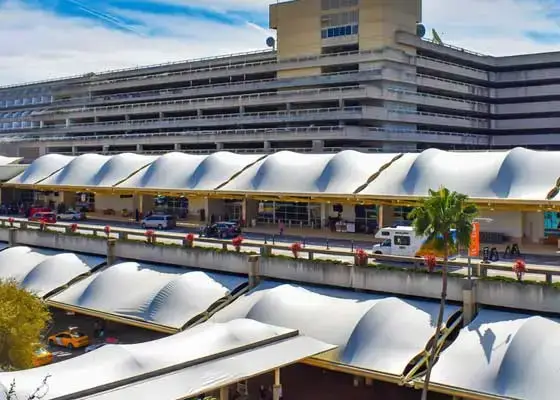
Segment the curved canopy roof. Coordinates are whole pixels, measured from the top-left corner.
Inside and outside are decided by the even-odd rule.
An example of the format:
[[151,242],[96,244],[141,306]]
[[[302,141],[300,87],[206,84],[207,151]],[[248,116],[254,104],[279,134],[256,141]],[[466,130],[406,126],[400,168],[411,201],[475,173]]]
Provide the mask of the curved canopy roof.
[[55,173],[37,183],[42,186],[55,187],[59,186],[62,187],[72,186],[83,187],[111,187],[119,183],[157,159],[157,157],[128,153],[124,153],[112,156],[108,156],[95,154],[85,154],[75,158]]
[[[248,346],[260,348],[263,342],[285,342],[287,337],[297,338],[297,333],[287,329],[263,324],[250,320],[237,320],[222,324],[205,323],[183,332],[157,340],[138,344],[124,345],[107,345],[96,350],[68,360],[42,367],[22,371],[0,373],[0,385],[8,388],[15,379],[18,398],[27,398],[40,384],[45,376],[49,375],[48,385],[49,389],[46,393],[45,400],[65,396],[159,370],[191,362],[204,373],[203,381],[191,382],[182,382],[182,387],[186,392],[193,384],[195,388],[215,384],[225,376],[236,377],[237,370],[213,368],[201,359],[229,352],[239,357],[243,348]],[[303,338],[313,352],[328,351],[331,347],[309,338]],[[144,393],[144,398],[162,398],[156,393]],[[5,398],[5,394],[1,393],[0,398]],[[126,396],[121,398],[139,398]],[[183,392],[187,397],[189,393]]]
[[12,279],[19,283],[22,287],[42,297],[63,286],[79,276],[87,273],[97,266],[101,265],[106,260],[101,257],[63,253],[42,249],[35,249],[25,246],[16,246],[0,251],[0,279]]
[[345,151],[335,154],[303,154],[286,151],[281,151],[267,157],[241,173],[229,183],[220,188],[220,191],[233,192],[251,192],[305,194],[309,193],[338,194],[351,194],[364,184],[383,167],[387,166],[399,154],[379,153],[363,153],[355,151]]
[[14,157],[0,156],[0,166],[15,164],[23,159],[21,158],[23,157]]
[[206,155],[194,155],[175,152],[162,155],[149,167],[118,185],[119,188],[164,189],[171,190],[200,191],[212,191],[248,166],[259,160],[264,155],[241,155],[225,151]]
[[8,185],[44,185],[51,188],[72,186],[93,188],[98,187],[113,187],[122,191],[136,190],[140,191],[201,192],[223,196],[229,194],[310,196],[325,195],[345,197],[356,196],[356,200],[371,198],[399,198],[408,199],[426,196],[429,190],[444,186],[475,199],[488,200],[546,201],[560,182],[560,151],[538,151],[516,148],[509,151],[477,151],[453,152],[431,149],[418,153],[395,154],[381,153],[364,153],[348,150],[333,154],[302,154],[284,151],[268,155],[241,155],[228,152],[219,152],[209,155],[195,155],[175,152],[153,157],[127,153],[114,156],[87,154],[76,158],[52,154],[39,157],[21,174],[7,182]]
[[[340,347],[340,362],[357,367],[400,376],[412,359],[422,351],[435,330],[432,321],[436,320],[439,304],[434,302],[404,300],[399,298],[356,293],[348,291],[315,288],[270,282],[265,282],[248,294],[244,295],[212,317],[211,321],[222,322],[240,318],[249,318],[260,322],[299,330],[302,334]],[[443,321],[448,320],[451,315],[459,310],[459,307],[447,305]]]
[[48,177],[71,162],[76,157],[56,154],[48,154],[38,158],[29,165],[24,172],[10,180],[6,183],[17,185],[33,185],[42,180]]
[[481,310],[473,322],[461,330],[457,338],[441,355],[432,372],[431,383],[439,384],[492,395],[523,399],[558,399],[558,382],[560,378],[560,347],[557,342],[560,331],[560,322],[538,316],[532,316],[489,310]]
[[246,282],[245,278],[235,276],[182,269],[183,268],[161,266],[134,262],[122,262],[92,275],[49,299],[54,302],[75,306],[100,312],[179,329],[192,318],[205,311],[214,303]]
[[510,151],[490,152],[449,152],[436,149],[430,149],[417,154],[411,153],[406,154],[384,171],[358,194],[376,196],[415,197],[427,196],[429,189],[437,189],[442,186],[467,195],[472,198],[489,199],[545,200],[549,192],[555,187],[560,175],[560,152],[535,151],[522,148],[516,148]]

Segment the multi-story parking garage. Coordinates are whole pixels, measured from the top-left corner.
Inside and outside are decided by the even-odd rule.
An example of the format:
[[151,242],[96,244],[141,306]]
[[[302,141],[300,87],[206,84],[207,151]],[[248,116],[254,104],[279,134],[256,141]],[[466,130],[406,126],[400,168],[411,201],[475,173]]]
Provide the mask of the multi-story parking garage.
[[560,53],[496,57],[475,54],[466,50],[427,42],[417,35],[422,5],[421,0],[384,2],[296,0],[271,5],[270,26],[277,31],[277,47],[273,50],[84,75],[79,77],[0,88],[0,131],[3,138],[3,153],[33,159],[48,152],[80,154],[87,152],[166,152],[173,150],[206,153],[221,150],[240,152],[270,152],[282,149],[317,152],[353,148],[371,151],[414,151],[432,147],[460,149],[506,148],[519,145],[540,148],[556,148],[560,143]]

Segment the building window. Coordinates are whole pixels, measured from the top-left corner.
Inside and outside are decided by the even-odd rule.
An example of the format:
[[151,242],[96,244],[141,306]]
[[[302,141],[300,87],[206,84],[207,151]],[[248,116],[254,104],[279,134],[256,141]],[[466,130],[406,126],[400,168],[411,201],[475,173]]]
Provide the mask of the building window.
[[408,246],[411,244],[411,240],[410,236],[399,236],[395,235],[394,238],[394,244],[398,246]]
[[397,224],[401,224],[406,225],[408,220],[408,214],[414,209],[411,207],[395,207],[393,212],[394,222]]
[[354,35],[358,33],[358,25],[348,25],[346,26],[334,27],[321,30],[321,36],[323,39],[343,36],[347,36]]
[[358,5],[359,0],[322,0],[321,5],[322,6],[322,10],[329,10],[342,8],[355,7]]

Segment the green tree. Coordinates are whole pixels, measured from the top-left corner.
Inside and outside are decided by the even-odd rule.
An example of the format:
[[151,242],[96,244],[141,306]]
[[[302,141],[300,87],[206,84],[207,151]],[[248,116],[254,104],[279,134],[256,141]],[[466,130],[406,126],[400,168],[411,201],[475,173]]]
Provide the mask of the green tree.
[[[412,210],[409,217],[413,222],[413,227],[416,235],[425,237],[433,243],[435,249],[443,252],[442,291],[434,338],[430,346],[424,385],[422,395],[422,400],[426,400],[431,373],[437,351],[437,341],[440,336],[447,294],[447,279],[448,261],[450,250],[459,246],[468,248],[473,227],[472,223],[478,212],[477,208],[474,204],[469,202],[467,196],[442,187],[438,191],[430,190],[429,195],[419,206]],[[454,228],[456,230],[454,239],[451,233]]]
[[14,280],[2,280],[0,284],[0,369],[5,370],[15,370],[28,368],[32,366],[33,353],[40,342],[41,336],[51,319],[49,311],[45,303],[37,296],[23,289]]

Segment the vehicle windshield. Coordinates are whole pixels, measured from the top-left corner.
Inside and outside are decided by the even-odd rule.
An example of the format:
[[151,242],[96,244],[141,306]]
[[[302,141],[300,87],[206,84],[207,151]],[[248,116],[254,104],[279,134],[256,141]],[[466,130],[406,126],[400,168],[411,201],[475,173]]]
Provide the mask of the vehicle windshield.
[[78,338],[86,336],[84,333],[77,331],[74,331],[70,332],[71,337],[76,338]]
[[35,355],[39,356],[41,355],[48,354],[48,351],[44,348],[40,347],[42,348],[38,348],[34,351]]

